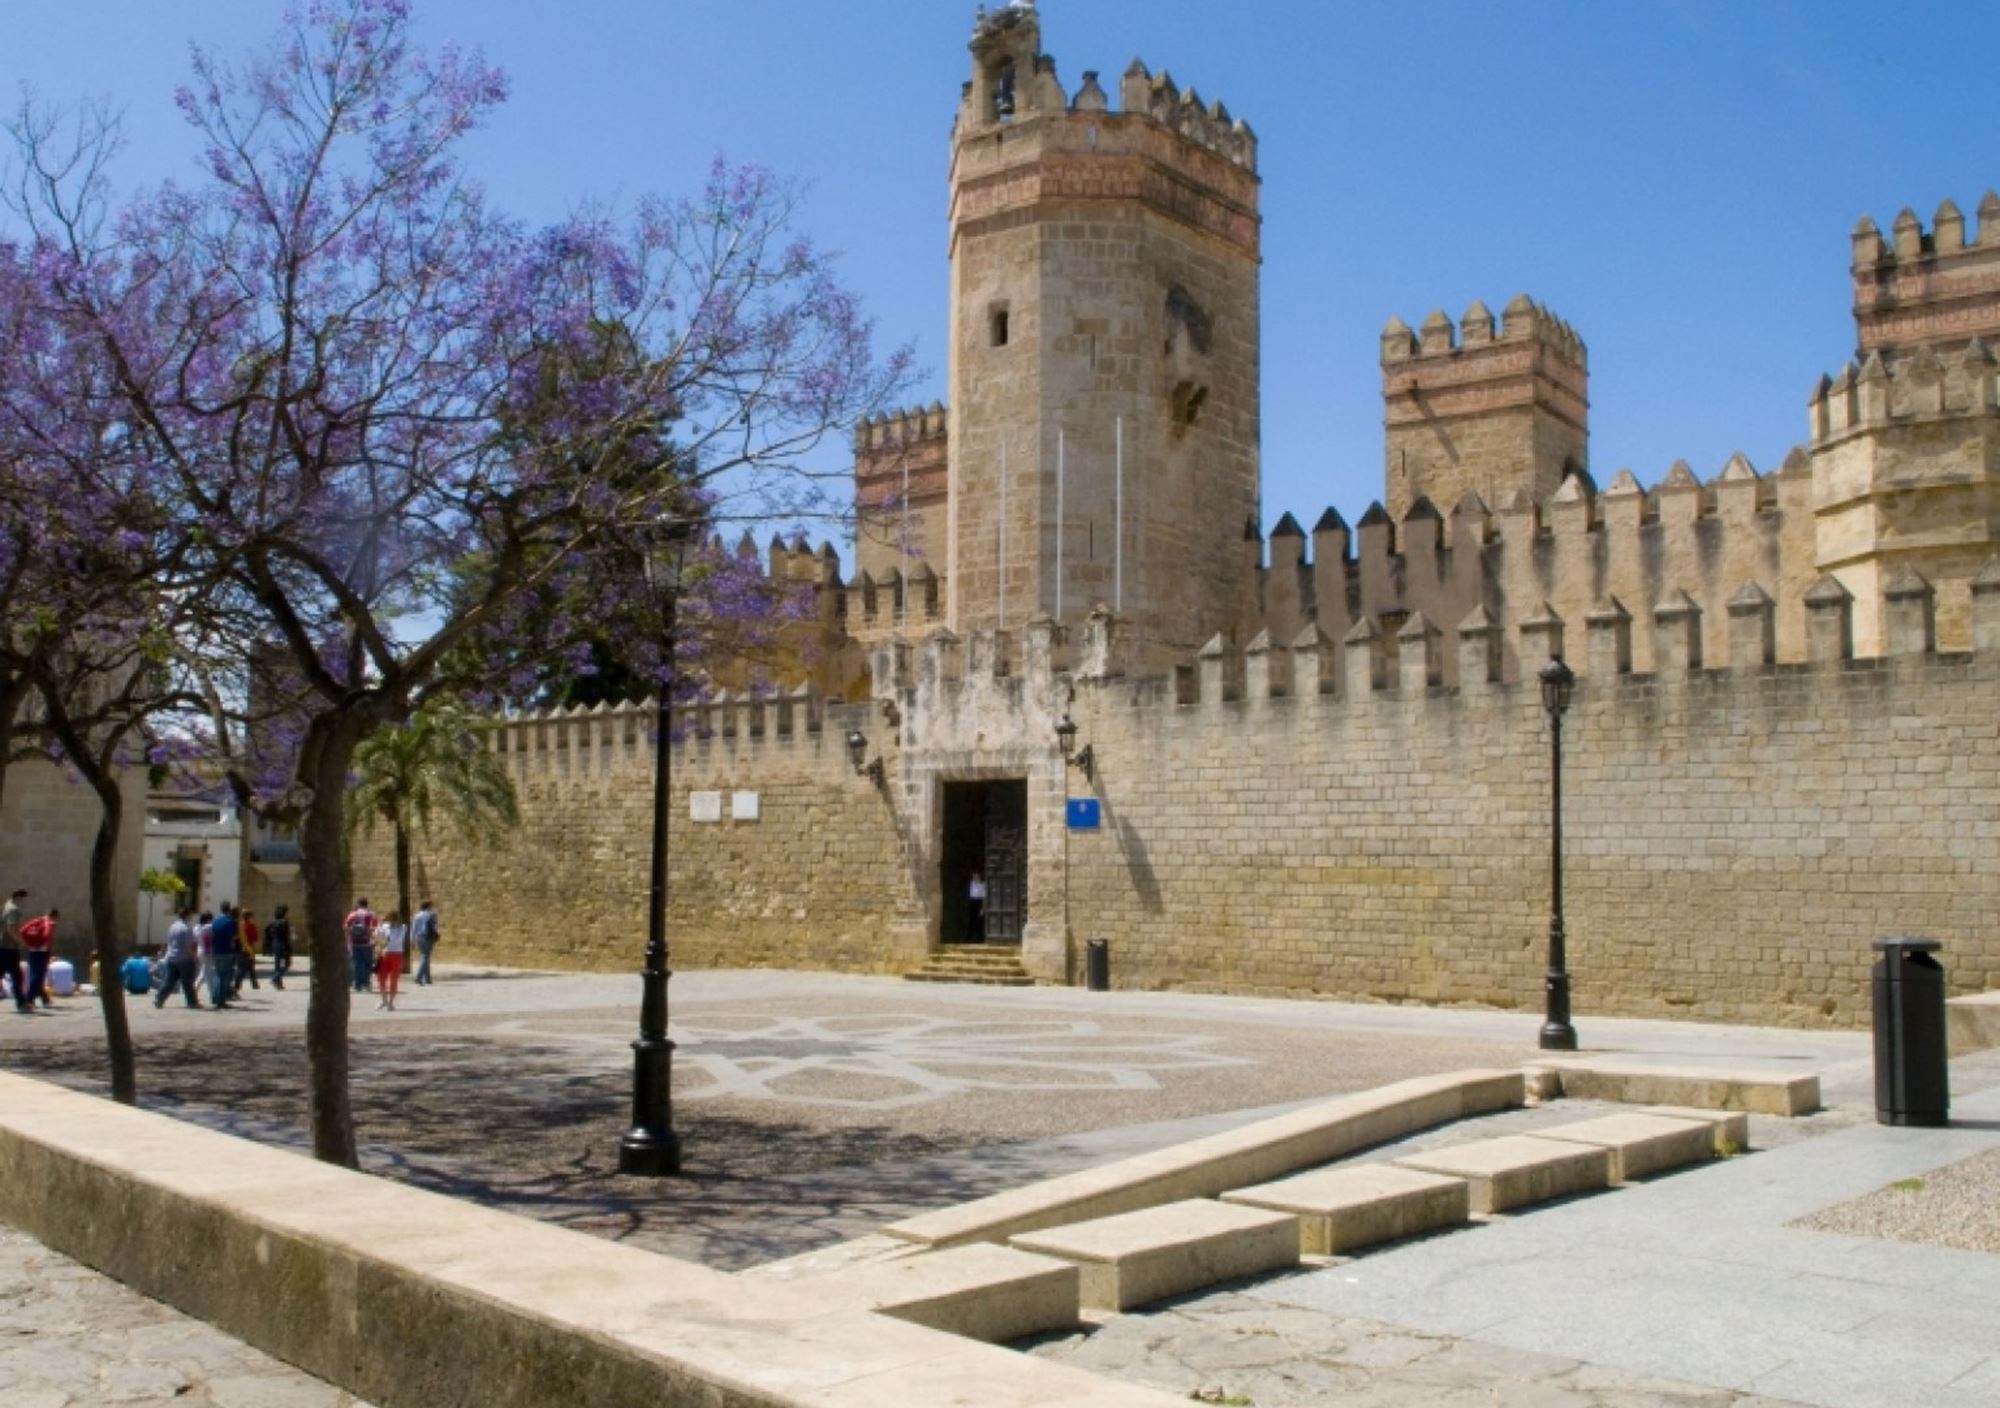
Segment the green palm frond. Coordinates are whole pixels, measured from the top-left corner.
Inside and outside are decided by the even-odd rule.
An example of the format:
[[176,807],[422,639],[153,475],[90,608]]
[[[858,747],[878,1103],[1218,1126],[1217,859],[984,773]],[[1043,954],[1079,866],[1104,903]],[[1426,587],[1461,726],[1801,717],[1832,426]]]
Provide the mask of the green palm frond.
[[454,701],[435,701],[418,710],[405,725],[382,729],[363,742],[355,753],[356,783],[346,799],[348,828],[371,835],[378,819],[411,834],[431,835],[434,821],[443,818],[469,839],[486,839],[519,822],[518,804],[512,782],[502,761],[484,745],[485,719]]

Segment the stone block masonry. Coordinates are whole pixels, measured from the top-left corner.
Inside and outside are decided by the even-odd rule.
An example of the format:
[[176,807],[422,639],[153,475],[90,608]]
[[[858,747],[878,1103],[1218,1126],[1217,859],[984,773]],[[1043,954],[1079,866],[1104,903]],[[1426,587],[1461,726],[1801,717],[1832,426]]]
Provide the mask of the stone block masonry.
[[[675,761],[672,925],[676,964],[894,971],[920,963],[940,932],[941,783],[957,775],[1022,775],[1029,786],[1029,908],[1024,962],[1044,980],[1072,981],[1085,938],[1109,939],[1119,986],[1538,1007],[1548,911],[1548,733],[1534,685],[1495,679],[1475,625],[1451,641],[1429,628],[1253,649],[1247,661],[1219,642],[1176,678],[1120,676],[1115,623],[1098,616],[1069,663],[1046,622],[1019,648],[1003,635],[879,650],[876,705],[822,705],[812,696],[720,701],[686,717]],[[1916,612],[1897,656],[1706,668],[1684,646],[1694,625],[1683,603],[1655,614],[1660,671],[1585,676],[1565,727],[1568,928],[1578,1011],[1808,1025],[1864,1025],[1870,941],[1895,932],[1940,937],[1955,992],[2000,986],[2000,651],[1939,655]],[[644,710],[510,721],[499,733],[524,790],[524,827],[497,846],[431,845],[426,884],[450,917],[454,958],[612,969],[636,965],[644,901],[651,751]],[[1089,780],[1061,766],[1052,725],[1067,709],[1097,762]],[[886,763],[883,783],[855,774],[843,743],[859,727]],[[1066,832],[1062,806],[1071,788],[1100,801],[1101,830]],[[1471,662],[1454,687],[1431,684],[1435,653]],[[691,821],[690,792],[720,793],[721,821]],[[360,855],[363,884],[383,885],[383,844]],[[757,820],[732,819],[735,792],[757,793]],[[1629,630],[1629,621],[1602,618],[1592,635]]]

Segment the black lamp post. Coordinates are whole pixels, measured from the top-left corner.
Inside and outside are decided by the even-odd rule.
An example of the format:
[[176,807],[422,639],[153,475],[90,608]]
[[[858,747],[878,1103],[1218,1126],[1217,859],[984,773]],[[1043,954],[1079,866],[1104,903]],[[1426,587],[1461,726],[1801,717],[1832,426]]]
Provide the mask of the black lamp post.
[[672,1124],[671,1065],[675,1044],[668,1036],[668,985],[671,974],[667,942],[668,865],[671,806],[671,693],[675,659],[676,602],[686,535],[680,532],[670,580],[662,587],[657,575],[669,569],[649,552],[645,558],[646,577],[661,611],[661,677],[656,696],[656,747],[647,943],[642,978],[641,1034],[634,1043],[633,1124],[620,1140],[618,1160],[621,1174],[658,1178],[680,1173],[682,1143]]
[[1538,1039],[1541,1050],[1575,1051],[1578,1037],[1571,1023],[1570,982],[1566,964],[1566,940],[1563,911],[1561,771],[1561,724],[1571,700],[1575,675],[1560,657],[1555,657],[1539,673],[1542,702],[1549,719],[1552,754],[1551,912],[1546,990],[1546,1017]]

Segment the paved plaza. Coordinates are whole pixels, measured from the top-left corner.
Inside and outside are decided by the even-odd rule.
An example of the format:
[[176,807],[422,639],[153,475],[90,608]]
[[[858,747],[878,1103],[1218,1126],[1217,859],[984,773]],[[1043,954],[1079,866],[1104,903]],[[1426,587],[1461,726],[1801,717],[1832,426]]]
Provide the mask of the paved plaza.
[[[904,1216],[1194,1137],[1330,1096],[1425,1073],[1530,1060],[1538,1018],[1522,1014],[1155,993],[959,988],[802,973],[695,972],[674,980],[677,1119],[688,1148],[688,1177],[658,1184],[617,1176],[614,1144],[627,1114],[633,978],[455,970],[390,1013],[356,1005],[355,1083],[369,1171],[731,1270],[829,1247]],[[1873,1124],[1867,1035],[1601,1019],[1579,1019],[1585,1049],[1637,1062],[1750,1066],[1821,1074],[1828,1109],[1801,1120],[1755,1117],[1749,1156],[1406,1244],[1163,1303],[1026,1347],[1030,1352],[1206,1401],[1244,1404],[1563,1408],[1973,1407],[2000,1393],[2000,1261],[1979,1248],[2000,1235],[1989,1195],[2000,1143],[2000,1052],[1954,1064],[1957,1125],[1948,1131],[1885,1130]],[[236,1013],[136,1010],[143,1104],[254,1138],[298,1146],[303,1128],[302,992],[264,989]],[[0,1065],[91,1090],[103,1082],[96,1008],[75,999],[51,1015],[0,1020]],[[332,1391],[236,1346],[252,1369],[202,1369],[199,1403],[337,1404]],[[72,1295],[126,1296],[149,1325],[180,1318],[15,1236],[0,1247],[10,1287],[53,1277]],[[1573,1100],[1428,1132],[1363,1159],[1583,1117],[1601,1108]],[[84,1387],[121,1358],[64,1341],[46,1402],[94,1402]],[[1,1318],[37,1352],[54,1330],[9,1308]]]
[[[1263,1116],[1278,1108],[1428,1072],[1519,1062],[1526,1019],[1468,1012],[1461,1024],[1396,1022],[1397,1010],[1190,996],[953,988],[830,974],[691,972],[673,981],[676,1121],[685,1141],[687,1177],[662,1184],[617,1175],[614,1146],[628,1119],[637,980],[628,977],[461,973],[405,994],[393,1014],[358,1000],[354,1025],[354,1090],[368,1171],[732,1270],[817,1248],[909,1215]],[[244,1136],[303,1148],[305,1068],[300,1030],[307,995],[297,987],[248,993],[243,1011],[135,1010],[142,1102]],[[73,1000],[57,1014],[0,1025],[7,1067],[86,1089],[103,1089],[100,1022],[92,1003]]]
[[11,1408],[150,1408],[170,1404],[188,1408],[370,1408],[365,1402],[94,1272],[16,1232],[0,1226],[0,1402]]

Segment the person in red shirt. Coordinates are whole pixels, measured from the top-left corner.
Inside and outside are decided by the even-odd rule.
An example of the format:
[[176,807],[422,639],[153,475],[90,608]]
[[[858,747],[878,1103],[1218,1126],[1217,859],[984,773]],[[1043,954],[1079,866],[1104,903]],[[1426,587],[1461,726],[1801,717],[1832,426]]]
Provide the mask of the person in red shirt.
[[59,919],[59,910],[52,907],[42,916],[28,921],[21,926],[20,939],[27,956],[28,972],[26,996],[29,1004],[39,1003],[42,1007],[52,1007],[53,1003],[48,988],[47,978]]
[[238,914],[241,928],[239,954],[231,997],[239,995],[245,979],[254,990],[260,990],[261,986],[256,974],[256,960],[261,944],[261,934],[252,911],[243,908]]

